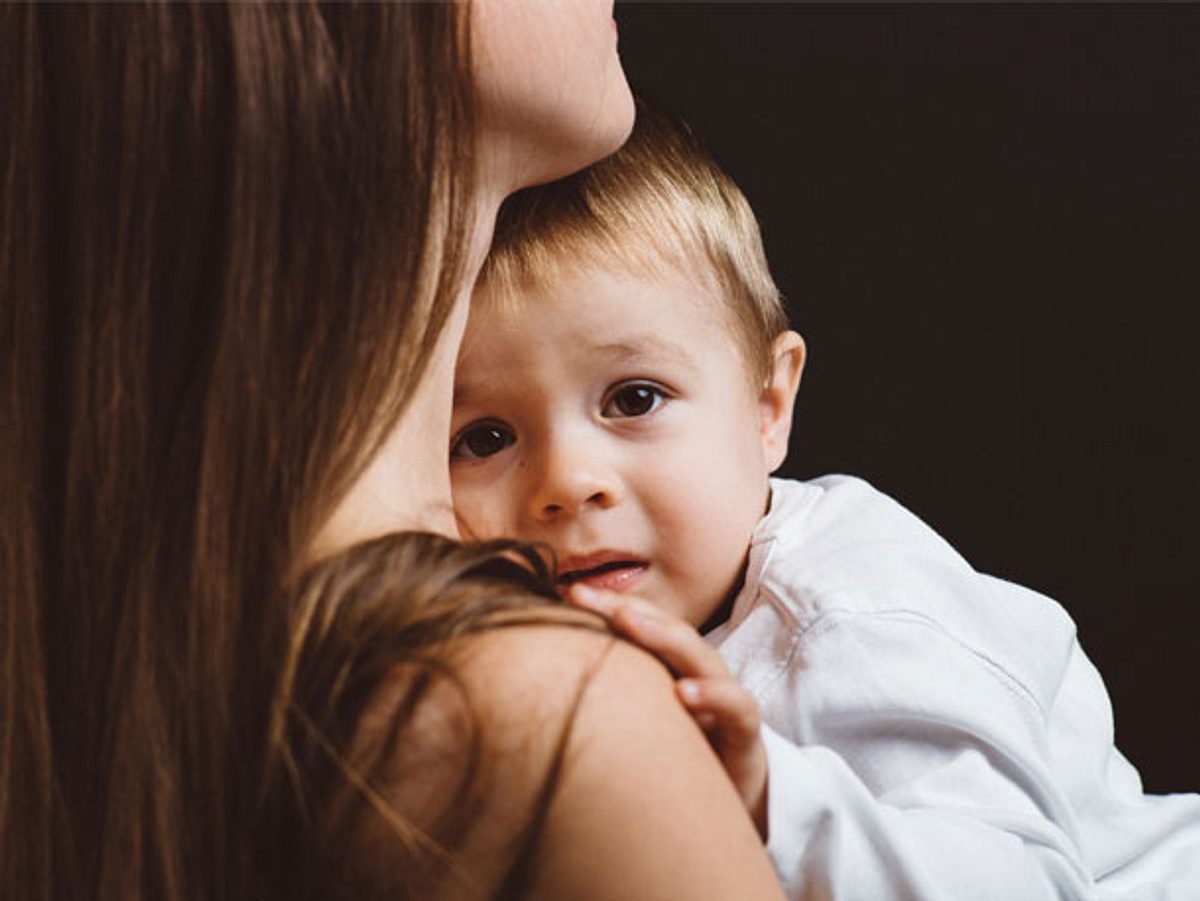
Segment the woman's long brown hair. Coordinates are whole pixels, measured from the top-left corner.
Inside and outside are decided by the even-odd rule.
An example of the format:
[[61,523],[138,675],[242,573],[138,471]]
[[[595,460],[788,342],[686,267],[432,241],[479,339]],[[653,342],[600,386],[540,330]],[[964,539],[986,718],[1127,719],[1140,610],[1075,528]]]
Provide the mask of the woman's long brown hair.
[[[262,810],[288,759],[298,682],[356,642],[353,629],[331,645],[317,628],[296,566],[317,529],[405,407],[462,282],[473,165],[468,33],[462,4],[182,4],[10,5],[0,7],[0,256],[4,546],[0,618],[0,883],[9,899],[226,899],[262,893]],[[475,614],[443,612],[442,619],[404,633],[417,646],[455,634]],[[339,619],[340,594],[323,592],[325,622]]]

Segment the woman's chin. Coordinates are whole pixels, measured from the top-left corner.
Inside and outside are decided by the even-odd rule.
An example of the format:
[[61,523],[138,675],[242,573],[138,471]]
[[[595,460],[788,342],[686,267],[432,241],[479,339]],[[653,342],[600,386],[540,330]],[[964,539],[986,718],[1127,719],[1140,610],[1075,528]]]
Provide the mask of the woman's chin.
[[511,190],[515,190],[564,178],[612,154],[625,143],[633,127],[636,107],[629,89],[622,75],[617,83],[612,85],[603,100],[589,111],[577,110],[565,115],[560,109],[553,117],[547,115],[517,132],[524,137],[514,139],[510,130],[510,140],[503,155],[508,173],[497,173]]

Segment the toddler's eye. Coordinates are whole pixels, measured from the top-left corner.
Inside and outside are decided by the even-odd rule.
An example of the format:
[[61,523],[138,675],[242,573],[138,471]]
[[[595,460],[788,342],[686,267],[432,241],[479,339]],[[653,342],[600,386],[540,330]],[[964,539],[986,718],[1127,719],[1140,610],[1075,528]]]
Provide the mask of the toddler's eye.
[[460,432],[452,442],[450,452],[451,459],[466,459],[485,458],[500,452],[514,443],[517,438],[509,428],[499,423],[486,421],[472,424]]
[[631,383],[619,387],[610,395],[602,410],[603,415],[610,417],[630,418],[644,416],[656,410],[666,398],[665,391],[649,383]]

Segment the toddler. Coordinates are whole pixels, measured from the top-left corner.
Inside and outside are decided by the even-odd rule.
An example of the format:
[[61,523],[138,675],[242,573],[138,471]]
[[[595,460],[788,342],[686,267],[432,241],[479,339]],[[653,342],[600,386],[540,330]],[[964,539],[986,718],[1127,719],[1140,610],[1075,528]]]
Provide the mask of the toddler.
[[456,513],[467,538],[516,537],[553,548],[563,594],[608,616],[617,628],[659,655],[679,678],[680,698],[707,732],[759,826],[784,886],[791,897],[851,899],[1200,899],[1200,795],[1144,796],[1138,774],[1113,746],[1110,705],[1100,677],[1077,643],[1072,622],[1060,606],[1033,591],[978,573],[916,516],[860,480],[840,475],[802,482],[768,478],[784,458],[806,348],[788,326],[748,203],[684,128],[642,107],[632,139],[617,155],[570,179],[525,192],[509,201],[476,292],[458,367],[450,456]]

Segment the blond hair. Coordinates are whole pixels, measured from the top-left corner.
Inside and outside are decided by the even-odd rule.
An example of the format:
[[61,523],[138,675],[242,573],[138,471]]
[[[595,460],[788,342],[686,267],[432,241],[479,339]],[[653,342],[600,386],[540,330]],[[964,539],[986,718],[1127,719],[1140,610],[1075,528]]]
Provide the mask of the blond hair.
[[510,299],[571,269],[587,265],[616,266],[638,275],[660,276],[674,269],[722,300],[723,311],[757,383],[767,379],[773,340],[789,326],[782,298],[770,274],[756,218],[745,196],[684,124],[639,100],[635,127],[627,143],[613,155],[583,171],[553,183],[526,189],[508,199],[501,211],[490,254],[477,282],[478,295]]

